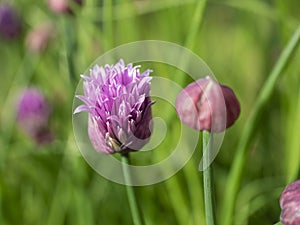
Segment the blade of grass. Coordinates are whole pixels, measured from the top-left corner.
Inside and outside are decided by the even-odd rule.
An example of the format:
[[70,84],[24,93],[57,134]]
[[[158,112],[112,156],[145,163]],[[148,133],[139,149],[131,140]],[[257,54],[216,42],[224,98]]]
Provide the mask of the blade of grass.
[[229,175],[228,180],[226,187],[221,216],[224,225],[228,225],[232,224],[237,196],[240,188],[244,169],[251,143],[255,135],[256,130],[266,106],[275,88],[276,83],[279,77],[282,73],[288,64],[293,54],[297,48],[299,44],[300,38],[300,27],[299,25],[294,34],[280,56],[278,60],[265,83],[258,97],[250,117],[241,136]]
[[[132,18],[142,15],[154,13],[174,7],[179,7],[194,4],[200,1],[196,0],[184,0],[186,1],[178,0],[153,1],[130,1],[126,0],[127,2],[120,1],[119,3],[112,5],[112,9],[114,13],[113,21],[117,20],[121,20],[125,19]],[[108,19],[105,15],[101,18],[98,18],[98,14],[102,7],[94,6],[85,7],[82,18],[84,20],[92,20],[100,22],[104,22]]]
[[300,150],[299,152],[300,147],[299,136],[300,116],[299,111],[300,113],[300,90],[299,90],[297,98],[295,98],[297,102],[295,108],[292,113],[288,122],[287,127],[288,133],[286,142],[287,147],[286,154],[286,169],[287,183],[291,182],[297,178],[300,166]]
[[[215,209],[214,197],[213,174],[212,165],[209,165],[203,172],[203,182],[204,196],[205,206],[206,224],[208,225],[212,225],[216,224]],[[206,131],[203,131],[203,140],[202,138],[203,146],[203,164],[206,165],[211,161],[210,156],[211,151],[212,153],[213,139],[213,135]],[[206,153],[207,150],[207,155]]]
[[68,69],[69,73],[69,77],[73,87],[76,87],[77,83],[77,78],[74,63],[74,54],[76,50],[76,40],[74,28],[74,23],[73,18],[65,17],[63,23],[64,21],[64,29],[65,33],[64,38],[65,36],[65,42],[66,54]]
[[[272,6],[266,2],[257,0],[246,0],[242,1],[236,0],[229,0],[225,1],[210,1],[210,3],[221,4],[225,6],[226,6],[247,12],[255,14],[260,17],[263,17],[273,21],[278,21],[282,20],[282,24],[285,28],[289,28],[289,30],[295,26],[297,26],[298,22],[296,18],[292,17],[289,13],[282,17],[279,15],[282,11],[281,9],[279,10]],[[288,2],[283,2],[284,5],[287,5]]]
[[242,1],[234,0],[228,0],[223,2],[219,1],[215,1],[215,3],[223,4],[227,6],[235,8],[257,14],[260,16],[262,16],[272,20],[276,20],[278,19],[278,15],[276,9],[271,7],[267,3],[263,1],[247,0]]
[[107,0],[103,2],[104,4],[102,14],[103,12],[103,17],[105,20],[105,22],[103,24],[103,33],[105,38],[104,41],[104,49],[107,50],[111,49],[113,46],[114,41],[113,36],[113,1],[111,0]]
[[126,183],[126,190],[128,198],[130,209],[132,216],[133,224],[136,225],[143,225],[145,224],[142,215],[141,211],[137,202],[137,200],[133,186],[131,185],[132,181],[130,169],[129,169],[128,165],[130,162],[129,158],[129,154],[122,154],[121,157],[122,161],[122,165],[124,177],[124,179]]
[[191,204],[192,210],[191,208],[193,219],[193,224],[198,225],[204,225],[204,219],[203,219],[205,216],[204,212],[203,197],[203,188],[201,184],[200,176],[199,175],[199,171],[194,168],[197,168],[198,166],[195,161],[195,160],[191,159],[187,164],[183,170],[186,181],[188,188],[189,198],[191,202]]
[[[282,188],[279,188],[271,190],[269,192],[265,193],[263,193],[257,196],[241,208],[240,211],[242,212],[244,208],[248,209],[248,211],[247,215],[243,214],[246,216],[240,218],[240,220],[235,222],[235,224],[247,224],[247,220],[253,215],[258,212],[268,204],[273,204],[280,194],[282,190]],[[267,224],[267,221],[263,221],[266,222]]]
[[[57,179],[54,189],[52,198],[51,203],[49,207],[49,211],[48,216],[44,224],[51,225],[53,224],[60,225],[64,224],[65,219],[67,216],[68,208],[71,206],[68,204],[73,204],[71,200],[71,195],[72,189],[70,179],[71,179],[68,173],[68,168],[74,159],[72,157],[74,156],[69,154],[71,152],[64,151],[63,158],[58,172]],[[72,140],[72,134],[70,134],[67,141],[64,145],[64,149],[69,150],[74,149],[74,142],[69,140]]]
[[[194,48],[195,42],[197,36],[197,32],[198,32],[201,26],[203,18],[204,12],[204,10],[206,6],[207,0],[199,0],[196,6],[191,23],[188,34],[185,40],[183,47],[185,47],[191,50],[191,52]],[[184,67],[187,65],[189,58],[179,56],[179,61],[181,66]],[[179,84],[184,84],[186,79],[186,77],[184,76],[178,76],[178,74],[173,75],[176,79],[179,78],[177,81]],[[178,72],[181,73],[181,71]]]
[[[178,175],[172,177],[166,181],[165,182],[164,184],[166,188],[166,193],[170,202],[170,206],[171,206],[174,213],[174,215],[178,225],[183,225],[190,224],[190,208],[188,207],[182,207],[188,205],[188,201],[186,198],[184,186],[182,184],[180,174],[176,174]],[[177,136],[177,132],[178,128],[176,129],[174,128],[170,130],[171,136],[170,140],[175,140],[175,138],[179,138]],[[154,160],[153,162],[161,160],[160,158],[160,154],[163,154],[155,150]],[[170,142],[166,142],[161,144],[161,149],[166,148],[170,148]],[[170,168],[165,168],[166,172]],[[186,180],[190,176],[185,176]],[[198,173],[198,171],[195,166],[194,170],[195,169]],[[193,183],[193,180],[189,181]],[[186,168],[183,169],[186,170]]]
[[254,205],[252,204],[253,200],[260,196],[265,196],[271,193],[273,193],[271,198],[266,198],[266,200],[271,201],[277,201],[278,197],[283,189],[282,184],[282,179],[278,178],[270,177],[272,178],[265,178],[258,180],[256,180],[246,185],[241,190],[238,197],[237,205],[238,213],[237,211],[237,216],[235,218],[234,224],[247,224],[246,222],[250,216],[260,209],[258,208],[260,207],[254,207],[255,203]]
[[17,71],[13,80],[10,88],[7,94],[6,99],[3,105],[2,106],[1,114],[1,118],[3,118],[1,126],[1,134],[6,138],[2,138],[7,140],[10,138],[15,122],[15,115],[11,113],[11,109],[15,106],[14,104],[16,99],[16,95],[20,89],[20,88],[24,88],[28,86],[32,77],[37,66],[40,61],[40,57],[27,53],[24,57],[22,64],[20,66]]
[[[201,26],[203,18],[204,10],[207,2],[208,1],[204,0],[202,1],[198,1],[196,8],[194,12],[193,17],[189,31],[183,46],[191,50],[192,51],[194,47],[195,41],[197,36],[197,32],[198,32]],[[173,79],[179,84],[185,84],[187,77],[185,76],[179,76],[180,72],[182,71],[178,71],[175,75],[174,73]],[[179,55],[179,61],[181,66],[184,67],[188,62],[188,58],[183,57]],[[167,124],[172,123],[172,122],[176,116],[176,113],[173,111],[171,112]]]

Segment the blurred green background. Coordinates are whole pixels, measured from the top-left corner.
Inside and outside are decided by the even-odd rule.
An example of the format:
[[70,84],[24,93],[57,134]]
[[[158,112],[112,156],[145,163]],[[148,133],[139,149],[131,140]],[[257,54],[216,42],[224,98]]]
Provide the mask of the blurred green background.
[[[128,203],[124,186],[108,181],[96,173],[85,161],[78,150],[74,139],[72,127],[72,102],[79,77],[95,59],[108,50],[122,44],[138,40],[153,39],[173,42],[191,49],[206,62],[220,82],[230,86],[235,92],[241,102],[241,115],[235,125],[227,131],[221,150],[214,162],[217,215],[218,224],[223,225],[221,217],[225,186],[240,135],[243,131],[260,90],[286,44],[300,22],[300,2],[296,0],[210,0],[206,1],[186,0],[102,0],[85,0],[82,7],[75,7],[73,14],[56,14],[49,9],[46,1],[28,0],[17,0],[8,2],[15,7],[22,20],[23,29],[20,37],[12,40],[0,38],[0,66],[1,70],[0,95],[0,224],[7,225],[15,224],[78,225],[93,225],[132,224]],[[247,160],[232,223],[238,225],[254,224],[258,225],[273,224],[279,221],[280,209],[278,200],[281,192],[287,183],[299,178],[300,144],[299,140],[300,120],[300,52],[298,49],[278,80],[275,90],[264,112]],[[154,185],[135,188],[147,225],[165,224],[182,225],[205,225],[202,191],[202,173],[197,170],[202,152],[196,151],[192,158],[182,170],[168,180]],[[55,136],[54,142],[43,146],[37,145],[15,124],[15,110],[19,92],[29,86],[36,86],[45,93],[52,108],[50,127]],[[43,51],[33,52],[26,43],[28,32],[35,27],[49,22],[53,27],[52,35],[47,46]],[[179,120],[175,116],[168,124],[168,134],[160,147],[153,152],[153,160],[163,158],[169,154],[168,149],[178,137]],[[174,68],[166,69],[163,65],[155,64],[155,71],[165,71],[160,76],[173,80]],[[156,115],[164,109],[171,118],[176,111],[168,106],[154,107],[152,112]],[[181,79],[180,86],[185,86],[191,79]],[[134,155],[134,160],[138,160],[138,155]]]

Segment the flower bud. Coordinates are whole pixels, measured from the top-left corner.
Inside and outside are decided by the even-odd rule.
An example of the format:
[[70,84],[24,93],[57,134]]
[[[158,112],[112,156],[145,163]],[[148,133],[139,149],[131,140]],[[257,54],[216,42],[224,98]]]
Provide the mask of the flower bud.
[[13,8],[9,5],[5,4],[1,4],[0,7],[0,35],[1,35],[6,38],[16,38],[21,32],[21,22],[19,17]]
[[177,113],[181,121],[188,126],[201,131],[205,130],[213,132],[221,132],[233,125],[240,113],[240,105],[233,91],[229,87],[220,84],[211,78],[207,76],[196,81],[190,84],[180,92],[176,100],[176,104],[175,104]]
[[299,180],[290,184],[285,188],[280,197],[280,206],[282,210],[281,213],[280,219],[283,225],[299,225],[300,223],[300,180]]
[[19,102],[17,106],[17,120],[18,124],[35,142],[39,144],[43,144],[51,142],[53,138],[51,133],[48,127],[48,123],[51,112],[50,113],[50,108],[45,98],[39,91],[34,88],[31,88],[24,91],[21,96]]

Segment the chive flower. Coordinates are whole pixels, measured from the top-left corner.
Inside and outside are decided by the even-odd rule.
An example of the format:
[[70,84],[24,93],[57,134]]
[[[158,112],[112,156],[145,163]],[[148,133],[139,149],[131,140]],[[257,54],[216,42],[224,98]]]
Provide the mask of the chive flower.
[[58,14],[64,14],[68,13],[72,14],[73,13],[72,8],[71,6],[75,4],[78,6],[82,6],[83,2],[83,0],[48,0],[48,5],[51,11]]
[[153,103],[150,99],[150,79],[149,75],[152,71],[149,69],[140,74],[140,66],[134,66],[131,64],[126,65],[122,59],[118,63],[111,65],[106,64],[104,67],[96,65],[90,70],[90,76],[80,75],[84,80],[83,86],[84,88],[84,95],[76,95],[77,98],[84,102],[84,105],[81,105],[75,109],[74,114],[84,111],[89,112],[88,121],[88,135],[93,146],[98,152],[110,154],[113,153],[125,153],[141,149],[148,141],[151,134],[150,125],[152,117],[151,106]]
[[280,197],[280,206],[282,210],[281,212],[280,219],[283,225],[299,225],[300,223],[300,180],[299,180],[290,184],[285,188]]
[[54,30],[55,32],[54,26],[50,23],[46,23],[36,27],[29,31],[26,37],[26,46],[29,51],[36,53],[40,53],[44,51],[47,47],[51,40],[54,36]]
[[175,105],[177,113],[181,121],[188,126],[200,131],[206,130],[213,132],[221,132],[233,125],[240,113],[240,105],[238,100],[233,91],[229,87],[220,84],[208,76],[196,81],[190,84],[181,91],[177,97]]
[[43,144],[50,143],[53,138],[52,134],[49,129],[48,124],[49,119],[51,112],[50,107],[47,102],[43,94],[35,88],[29,88],[24,91],[21,95],[17,107],[17,122],[20,127],[24,131],[38,144]]
[[16,38],[21,32],[21,23],[20,19],[15,10],[13,7],[7,4],[1,4],[0,7],[0,35],[6,38]]

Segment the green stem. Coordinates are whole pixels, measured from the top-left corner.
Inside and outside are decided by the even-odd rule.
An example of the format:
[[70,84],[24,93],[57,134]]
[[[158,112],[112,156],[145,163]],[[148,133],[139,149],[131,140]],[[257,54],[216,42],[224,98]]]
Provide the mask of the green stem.
[[242,134],[241,133],[240,139],[235,156],[232,167],[229,174],[228,181],[225,192],[224,202],[221,216],[224,225],[231,225],[238,193],[240,187],[244,169],[251,143],[253,139],[263,113],[271,96],[274,91],[277,80],[284,70],[296,49],[299,43],[300,37],[300,26],[299,26],[285,48],[270,74],[263,87],[258,97],[250,118],[247,123]]
[[132,182],[130,170],[128,166],[130,162],[129,158],[129,154],[123,154],[121,155],[122,163],[123,173],[126,186],[126,190],[130,207],[131,212],[134,225],[144,225],[144,224],[140,209],[137,202],[136,197],[133,186],[131,184]]
[[106,0],[102,3],[104,3],[103,10],[104,23],[103,26],[103,33],[105,36],[105,44],[104,48],[107,50],[111,49],[113,46],[114,41],[113,38],[113,1],[111,0]]
[[[215,210],[214,212],[215,207],[214,202],[214,197],[213,176],[213,172],[212,167],[210,164],[203,172],[203,176],[204,196],[205,207],[206,221],[206,225],[214,225],[216,220],[215,215]],[[213,142],[213,135],[210,135],[210,133],[206,131],[203,131],[203,141],[202,139],[203,145],[203,165],[207,165],[210,161],[210,154],[212,150]]]
[[191,50],[194,48],[196,37],[197,39],[197,33],[199,32],[200,26],[201,26],[204,13],[205,5],[206,7],[207,0],[199,0],[196,6],[195,10],[191,23],[190,23],[191,25],[189,29],[188,35],[184,43],[184,47],[185,47]]
[[73,59],[74,53],[76,50],[76,41],[74,31],[74,25],[72,19],[72,18],[65,17],[64,19],[65,39],[65,43],[67,62],[69,74],[69,77],[71,82],[74,87],[77,85],[77,79],[75,73],[75,69]]
[[[207,0],[199,0],[196,5],[195,7],[196,7],[190,25],[187,37],[186,38],[183,47],[184,47],[191,50],[192,51],[194,49],[195,41],[197,37],[197,32],[198,34],[201,25]],[[186,82],[187,76],[178,76],[178,75],[183,72],[179,71],[178,72],[178,73],[174,75],[175,78],[179,78],[177,82],[180,84],[184,84]],[[188,63],[189,58],[184,57],[180,56],[178,62],[180,62],[180,66],[178,67],[185,67]]]

